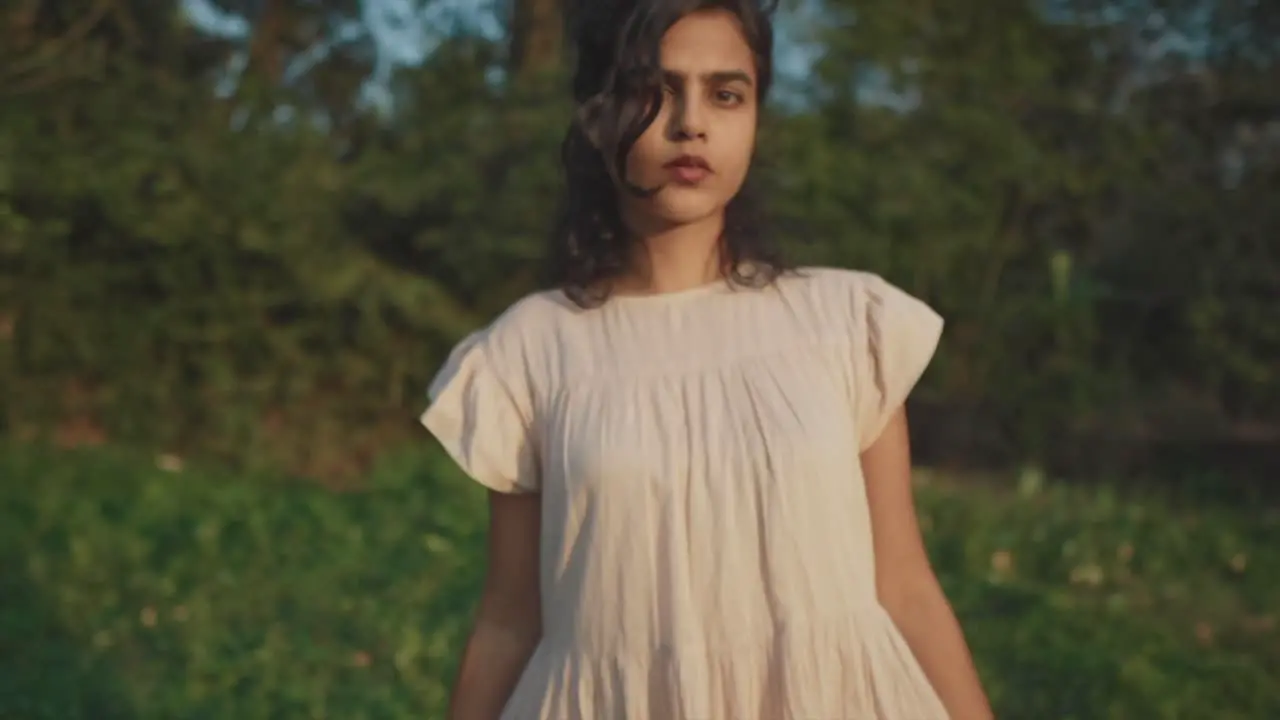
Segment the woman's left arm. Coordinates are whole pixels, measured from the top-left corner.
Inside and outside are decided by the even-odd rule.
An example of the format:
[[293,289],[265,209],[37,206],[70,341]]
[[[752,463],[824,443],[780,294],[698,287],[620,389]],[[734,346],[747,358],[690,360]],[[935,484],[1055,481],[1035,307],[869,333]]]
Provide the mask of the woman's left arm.
[[901,632],[953,720],[988,720],[993,716],[959,624],[931,567],[920,531],[912,494],[910,446],[905,408],[898,408],[878,438],[861,454],[873,529],[877,592],[879,600]]

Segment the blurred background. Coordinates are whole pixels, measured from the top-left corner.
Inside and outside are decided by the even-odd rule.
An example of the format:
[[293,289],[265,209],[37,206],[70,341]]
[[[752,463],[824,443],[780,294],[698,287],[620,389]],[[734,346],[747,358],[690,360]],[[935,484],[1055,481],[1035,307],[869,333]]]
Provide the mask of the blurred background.
[[[0,718],[440,718],[483,568],[484,495],[459,475],[415,423],[430,378],[454,341],[533,288],[558,189],[557,147],[568,117],[563,0],[6,0],[0,7]],[[779,87],[763,127],[760,167],[779,231],[800,261],[874,270],[933,304],[949,321],[943,348],[912,402],[921,516],[931,550],[1001,718],[1280,718],[1280,142],[1280,4],[1253,0],[951,0],[789,0],[779,16]]]

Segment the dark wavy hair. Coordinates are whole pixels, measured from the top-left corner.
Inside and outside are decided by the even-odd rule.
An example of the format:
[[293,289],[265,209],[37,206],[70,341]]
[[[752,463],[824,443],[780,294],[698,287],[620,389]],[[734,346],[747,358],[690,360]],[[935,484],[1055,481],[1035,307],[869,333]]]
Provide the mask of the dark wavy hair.
[[[644,198],[655,191],[631,185],[626,179],[627,156],[637,140],[657,118],[663,99],[659,50],[662,37],[680,19],[695,12],[720,9],[735,15],[755,56],[758,100],[762,105],[771,84],[773,72],[773,14],[777,2],[770,0],[579,0],[568,16],[576,48],[576,69],[571,87],[576,110],[560,151],[566,186],[548,257],[548,280],[583,308],[598,305],[608,298],[612,282],[629,269],[633,240],[621,219],[613,177],[621,179],[623,190]],[[788,268],[765,228],[761,199],[752,173],[727,207],[721,249],[727,279],[733,284],[757,287],[768,284]]]

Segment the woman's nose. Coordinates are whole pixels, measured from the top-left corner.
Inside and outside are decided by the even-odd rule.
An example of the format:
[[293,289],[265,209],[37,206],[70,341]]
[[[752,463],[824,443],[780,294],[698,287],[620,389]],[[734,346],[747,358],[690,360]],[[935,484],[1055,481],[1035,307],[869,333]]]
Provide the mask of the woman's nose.
[[676,97],[673,118],[673,126],[674,134],[680,139],[705,139],[707,135],[707,114],[703,105],[696,96],[692,96],[691,92],[686,91]]

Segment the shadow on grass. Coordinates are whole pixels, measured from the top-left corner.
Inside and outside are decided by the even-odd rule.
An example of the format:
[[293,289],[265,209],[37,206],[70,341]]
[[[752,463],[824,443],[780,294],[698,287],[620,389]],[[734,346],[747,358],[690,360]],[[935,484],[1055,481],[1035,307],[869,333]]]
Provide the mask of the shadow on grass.
[[[128,706],[115,671],[64,627],[54,611],[54,603],[28,581],[25,558],[10,549],[12,536],[0,538],[6,546],[0,555],[0,717],[30,720],[112,720],[136,717]],[[7,522],[13,522],[13,513],[4,513]]]

